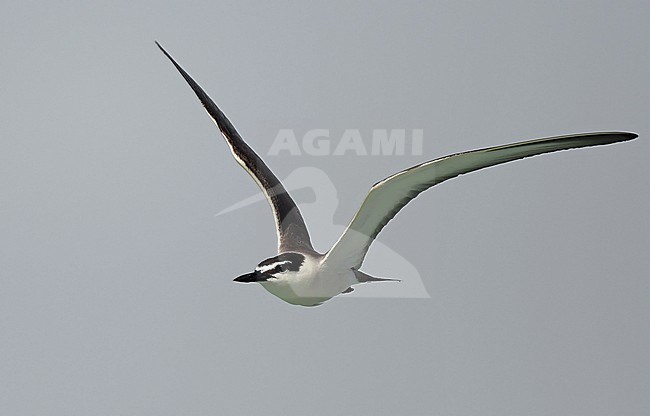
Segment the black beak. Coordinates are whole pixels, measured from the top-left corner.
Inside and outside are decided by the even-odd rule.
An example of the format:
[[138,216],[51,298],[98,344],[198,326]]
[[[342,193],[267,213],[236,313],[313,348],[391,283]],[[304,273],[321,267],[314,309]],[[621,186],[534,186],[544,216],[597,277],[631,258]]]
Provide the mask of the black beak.
[[256,270],[256,272],[245,274],[238,277],[233,280],[233,281],[243,283],[250,283],[262,281],[266,280],[263,275],[259,273]]

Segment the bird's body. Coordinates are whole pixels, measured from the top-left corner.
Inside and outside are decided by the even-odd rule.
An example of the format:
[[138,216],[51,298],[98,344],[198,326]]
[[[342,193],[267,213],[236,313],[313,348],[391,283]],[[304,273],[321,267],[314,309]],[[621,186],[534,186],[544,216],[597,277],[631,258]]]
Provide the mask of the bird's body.
[[352,291],[354,285],[361,283],[396,280],[369,276],[359,270],[370,246],[383,227],[407,204],[422,192],[444,181],[476,170],[540,154],[576,148],[604,145],[633,139],[637,137],[635,133],[619,132],[587,133],[538,139],[454,154],[426,162],[397,173],[375,184],[341,237],[327,253],[321,254],[313,249],[308,232],[300,211],[281,183],[261,159],[244,141],[223,113],[196,82],[185,72],[163,48],[158,44],[163,53],[168,57],[191,87],[224,136],[237,162],[251,175],[265,195],[273,210],[278,236],[278,254],[260,263],[253,272],[237,277],[235,281],[243,283],[260,283],[267,291],[289,303],[304,306],[315,306],[340,294]]
[[[295,271],[290,270],[260,283],[267,291],[289,303],[304,306],[316,306],[331,298],[344,292],[358,282],[352,269],[336,270],[328,269],[323,261],[324,256],[319,254],[304,255],[304,260],[299,270]],[[280,253],[285,254],[301,254],[299,253]]]

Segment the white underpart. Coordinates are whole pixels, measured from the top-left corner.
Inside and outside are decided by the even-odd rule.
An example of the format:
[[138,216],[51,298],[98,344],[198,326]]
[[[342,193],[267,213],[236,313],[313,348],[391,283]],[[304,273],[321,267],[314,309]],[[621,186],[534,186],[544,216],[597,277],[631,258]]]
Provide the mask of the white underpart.
[[272,279],[260,283],[267,291],[289,303],[305,306],[315,306],[335,296],[340,294],[351,286],[358,283],[354,273],[351,269],[341,270],[334,270],[330,268],[324,268],[321,259],[307,255],[299,271],[288,271],[278,274]]

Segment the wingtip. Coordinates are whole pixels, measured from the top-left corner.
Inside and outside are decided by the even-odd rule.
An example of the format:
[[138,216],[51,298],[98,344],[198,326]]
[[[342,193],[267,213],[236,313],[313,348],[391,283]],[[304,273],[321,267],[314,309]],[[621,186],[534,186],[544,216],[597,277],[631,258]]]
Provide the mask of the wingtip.
[[638,136],[638,134],[633,132],[626,132],[622,131],[624,132],[620,132],[614,133],[618,136],[623,138],[622,139],[616,140],[620,142],[633,140],[637,138]]
[[605,136],[604,137],[607,141],[612,143],[621,142],[632,140],[637,138],[638,134],[633,132],[617,131],[612,131],[610,132],[594,133],[597,135]]
[[159,48],[162,52],[171,62],[177,69],[186,80],[191,84],[190,80],[192,79],[189,76],[182,68],[166,50],[162,47],[158,41],[155,41],[155,43]]
[[165,55],[169,57],[169,54],[167,52],[157,40],[154,41],[156,45]]

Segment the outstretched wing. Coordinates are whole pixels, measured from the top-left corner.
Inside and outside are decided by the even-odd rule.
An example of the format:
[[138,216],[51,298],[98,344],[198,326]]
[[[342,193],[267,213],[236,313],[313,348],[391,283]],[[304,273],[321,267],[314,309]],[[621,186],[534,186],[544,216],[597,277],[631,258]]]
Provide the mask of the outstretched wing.
[[477,150],[450,155],[415,166],[395,174],[377,183],[373,186],[359,209],[343,234],[326,255],[325,264],[337,268],[359,268],[372,242],[387,223],[407,204],[422,192],[433,186],[462,174],[492,166],[544,153],[575,148],[603,145],[634,139],[638,136],[634,133],[616,132],[605,132],[570,135],[539,139]]
[[273,211],[278,235],[278,252],[298,250],[313,250],[307,228],[300,212],[294,201],[274,174],[254,151],[246,144],[232,124],[224,114],[204,91],[170,55],[169,55],[157,41],[156,44],[177,69],[193,90],[210,116],[216,124],[227,142],[235,159],[249,174],[255,181],[264,193]]

